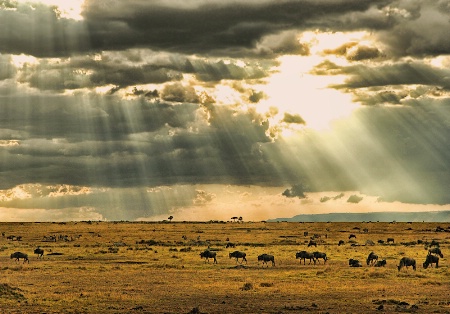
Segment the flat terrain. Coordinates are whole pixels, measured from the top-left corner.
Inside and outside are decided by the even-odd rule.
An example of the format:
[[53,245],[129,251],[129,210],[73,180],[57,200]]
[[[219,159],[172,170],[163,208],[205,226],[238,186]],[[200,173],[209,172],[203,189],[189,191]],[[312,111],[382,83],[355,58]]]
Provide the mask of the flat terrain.
[[[447,260],[450,240],[449,223],[319,223],[211,222],[207,223],[171,222],[150,223],[130,222],[70,222],[66,223],[0,223],[0,265],[1,269],[0,292],[0,313],[292,313],[297,312],[320,313],[450,313],[450,271]],[[330,259],[325,263],[301,265],[294,255],[300,250],[325,252]],[[438,268],[422,268],[432,240],[438,242],[444,255]],[[366,259],[371,250],[388,263],[384,268],[366,265]],[[417,260],[417,269],[396,269],[400,259],[406,255]],[[276,263],[275,267],[258,264],[257,256],[263,253],[274,254]],[[227,255],[235,249],[247,253],[248,264],[239,264]],[[217,253],[218,264],[201,259],[200,254],[209,247]],[[29,254],[30,263],[17,262],[9,257],[15,250]],[[349,258],[358,259],[364,266],[358,268],[348,267]],[[45,250],[44,256],[40,259],[33,252],[38,246]],[[315,234],[317,247],[306,245]],[[228,242],[236,243],[236,248],[225,248]],[[387,238],[394,238],[394,243],[386,243]],[[356,238],[349,239],[350,234],[354,234]],[[341,239],[345,244],[337,246]]]

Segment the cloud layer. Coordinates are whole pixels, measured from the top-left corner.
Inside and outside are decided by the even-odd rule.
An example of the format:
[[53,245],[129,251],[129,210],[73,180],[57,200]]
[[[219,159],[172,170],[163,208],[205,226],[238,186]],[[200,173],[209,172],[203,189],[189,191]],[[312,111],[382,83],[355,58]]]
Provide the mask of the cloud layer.
[[[80,19],[63,16],[58,8],[36,2],[0,1],[0,188],[0,207],[28,210],[67,208],[67,217],[99,217],[103,219],[134,219],[166,214],[178,208],[202,207],[219,197],[216,192],[195,189],[198,184],[275,187],[297,196],[295,187],[301,187],[302,196],[323,191],[357,191],[389,201],[449,205],[450,71],[450,46],[445,30],[449,28],[450,8],[448,1],[387,0],[367,1],[356,0],[208,1],[147,1],[139,0],[102,2],[85,0]],[[317,102],[331,103],[329,111],[340,112],[342,104],[336,99],[315,98],[308,93],[314,87],[300,86],[302,76],[331,83],[323,89],[350,95],[359,108],[324,131],[311,130],[306,108],[319,119],[328,115]],[[290,70],[294,72],[280,90],[269,90],[275,76],[281,77]],[[321,47],[320,36],[328,36],[327,47]]]

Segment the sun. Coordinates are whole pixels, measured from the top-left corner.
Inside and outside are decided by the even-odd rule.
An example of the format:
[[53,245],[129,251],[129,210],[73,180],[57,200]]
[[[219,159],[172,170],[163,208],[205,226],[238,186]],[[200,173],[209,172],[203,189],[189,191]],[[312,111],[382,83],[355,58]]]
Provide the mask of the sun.
[[[330,85],[343,83],[345,76],[341,75],[313,75],[311,70],[326,59],[341,65],[348,65],[348,60],[331,55],[324,55],[322,50],[336,48],[345,43],[356,40],[362,40],[366,34],[361,32],[348,34],[342,33],[316,33],[310,32],[302,35],[299,41],[308,43],[311,48],[311,54],[306,56],[293,55],[280,57],[278,60],[280,64],[275,74],[269,78],[267,84],[258,86],[267,95],[267,99],[261,102],[258,110],[268,110],[272,107],[278,108],[278,114],[272,118],[274,123],[283,123],[283,117],[286,113],[300,116],[306,124],[299,127],[320,130],[328,129],[334,120],[348,116],[359,106],[351,100],[351,96],[330,87]],[[295,126],[282,125],[283,135],[287,135]]]

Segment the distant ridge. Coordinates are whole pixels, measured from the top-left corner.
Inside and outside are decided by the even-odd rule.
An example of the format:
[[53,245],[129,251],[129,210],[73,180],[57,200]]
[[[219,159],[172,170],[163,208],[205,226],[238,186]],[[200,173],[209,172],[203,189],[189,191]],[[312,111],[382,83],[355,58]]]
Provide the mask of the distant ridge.
[[303,214],[288,218],[279,218],[267,220],[270,222],[284,221],[293,222],[360,222],[364,221],[381,222],[389,222],[393,221],[400,222],[450,222],[450,211],[434,211],[430,212],[381,212],[359,213],[339,213],[317,214]]

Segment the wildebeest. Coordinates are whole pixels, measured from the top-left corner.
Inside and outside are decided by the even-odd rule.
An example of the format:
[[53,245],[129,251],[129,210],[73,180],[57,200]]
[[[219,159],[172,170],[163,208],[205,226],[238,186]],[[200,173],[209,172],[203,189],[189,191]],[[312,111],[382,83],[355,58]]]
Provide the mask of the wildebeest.
[[389,242],[394,243],[394,238],[387,238],[386,244],[387,243],[391,243]]
[[398,266],[398,271],[400,271],[402,267],[404,267],[409,268],[407,267],[412,266],[414,271],[415,269],[416,271],[416,263],[415,259],[407,257],[404,257],[400,259],[400,262]]
[[22,258],[24,259],[23,263],[27,262],[29,263],[28,255],[24,253],[20,252],[14,252],[14,253],[10,255],[11,260],[12,259],[15,258],[17,262]]
[[440,245],[438,241],[432,240],[430,244],[429,245],[430,247],[433,246],[439,247]]
[[380,239],[381,240],[376,241],[380,244],[384,244],[385,242],[385,241]]
[[345,241],[343,240],[339,240],[338,245],[338,246],[346,244],[345,243]]
[[373,266],[376,267],[382,267],[386,266],[386,261],[384,258],[383,260],[377,261],[375,265]]
[[439,261],[439,257],[435,255],[429,254],[428,254],[424,263],[423,262],[423,266],[425,269],[428,268],[429,265],[435,264],[435,267],[438,268]]
[[317,260],[320,264],[319,259],[323,259],[324,261],[324,265],[328,259],[326,253],[315,251],[317,252],[313,252],[313,255],[316,260]]
[[349,259],[349,266],[352,267],[362,267],[361,262],[360,264],[359,260],[353,259]]
[[356,235],[354,234],[350,234],[349,237],[349,239],[354,238],[356,239]]
[[275,262],[274,257],[273,255],[266,254],[262,254],[258,256],[258,264],[260,260],[261,262],[262,260],[262,265],[266,264],[268,267],[268,262],[270,261],[272,262],[272,266],[275,266]]
[[212,263],[217,263],[216,254],[216,252],[213,252],[209,250],[205,250],[205,251],[200,253],[200,257],[203,258],[205,258],[205,263],[208,262],[209,262],[209,258],[213,258],[214,262]]
[[230,259],[232,258],[236,258],[236,262],[238,262],[238,259],[241,258],[242,260],[241,262],[242,264],[244,260],[247,264],[246,254],[245,252],[235,251],[231,253],[229,253],[229,257]]
[[34,254],[37,254],[38,256],[38,258],[42,258],[44,253],[44,250],[39,247],[34,250]]
[[229,247],[235,248],[236,245],[233,243],[229,242],[226,244],[226,248],[231,248]]
[[439,247],[435,247],[435,248],[430,249],[428,254],[434,254],[439,255],[442,259],[443,257],[443,255]]
[[309,246],[307,247],[313,246],[317,247],[317,242],[316,241],[310,240],[307,246]]
[[310,260],[309,264],[311,264],[312,260],[316,265],[316,261],[313,253],[308,252],[304,251],[301,251],[296,253],[296,258],[300,259],[300,263],[301,265],[301,260],[304,260],[304,266],[306,263],[306,259],[308,259]]
[[367,265],[373,264],[373,263],[378,261],[378,257],[374,252],[370,252],[368,256],[366,261],[367,263]]

